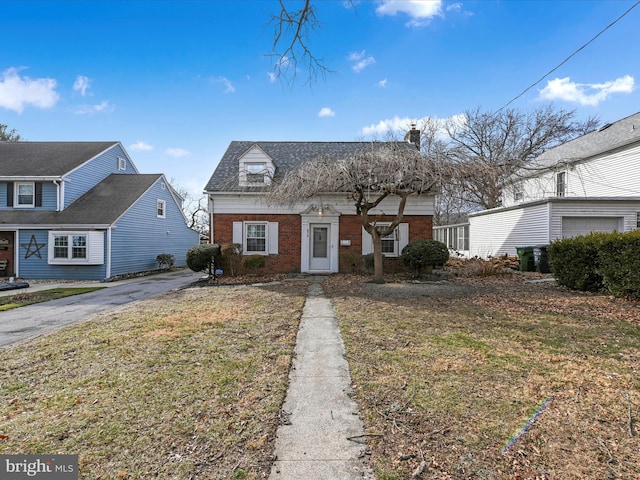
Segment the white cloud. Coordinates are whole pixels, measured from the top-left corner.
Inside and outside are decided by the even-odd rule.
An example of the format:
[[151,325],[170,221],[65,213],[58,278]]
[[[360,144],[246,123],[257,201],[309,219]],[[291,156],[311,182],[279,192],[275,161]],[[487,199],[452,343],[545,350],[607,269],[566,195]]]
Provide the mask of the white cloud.
[[596,106],[603,101],[607,100],[613,93],[631,93],[635,87],[634,78],[628,75],[610,81],[602,83],[586,84],[582,84],[570,81],[570,77],[552,79],[547,82],[547,86],[540,91],[539,98],[546,100],[557,100],[577,103],[581,105],[592,106]]
[[270,83],[274,83],[276,82],[278,78],[276,74],[277,73],[271,72],[267,72],[267,75],[269,79]]
[[324,107],[319,111],[318,116],[321,117],[333,117],[335,116],[335,112],[330,108],[328,107]]
[[150,151],[154,149],[154,146],[143,141],[139,141],[129,146],[129,149],[133,151]]
[[188,150],[180,148],[169,148],[165,150],[165,154],[171,157],[176,158],[182,157],[190,155],[190,153]]
[[431,19],[436,16],[442,15],[442,0],[382,0],[376,9],[376,13],[381,16],[389,15],[394,16],[400,13],[406,14],[412,19],[406,24],[411,27],[427,25]]
[[25,106],[30,105],[40,108],[48,108],[52,107],[57,103],[59,96],[55,90],[56,86],[56,80],[49,78],[31,79],[25,76],[21,77],[17,68],[9,68],[3,72],[0,78],[0,107],[20,113],[24,110]]
[[215,82],[220,83],[225,87],[225,89],[224,93],[235,93],[236,91],[235,87],[234,86],[230,80],[225,77],[221,76],[221,77],[216,77]]
[[378,86],[382,88],[386,88],[388,82],[386,78],[378,82]]
[[80,95],[84,97],[91,83],[91,81],[88,77],[81,75],[79,75],[76,79],[73,85],[73,90],[76,91],[80,92]]
[[353,62],[352,69],[358,73],[371,64],[375,64],[375,60],[373,56],[366,56],[365,50],[361,51],[363,52],[357,53],[353,53],[349,54],[348,59],[349,61]]
[[76,114],[87,115],[91,115],[100,113],[111,112],[115,109],[108,101],[103,101],[99,104],[92,105],[88,104],[77,107],[75,111]]
[[417,125],[418,130],[426,123],[437,126],[438,130],[438,135],[444,138],[446,134],[444,127],[448,122],[460,123],[464,117],[463,115],[456,115],[446,119],[442,119],[434,117],[425,117],[417,119],[414,117],[403,117],[395,116],[390,119],[385,119],[380,121],[376,124],[372,124],[361,129],[361,134],[365,136],[380,137],[390,133],[395,135],[406,132],[410,129],[412,125]]

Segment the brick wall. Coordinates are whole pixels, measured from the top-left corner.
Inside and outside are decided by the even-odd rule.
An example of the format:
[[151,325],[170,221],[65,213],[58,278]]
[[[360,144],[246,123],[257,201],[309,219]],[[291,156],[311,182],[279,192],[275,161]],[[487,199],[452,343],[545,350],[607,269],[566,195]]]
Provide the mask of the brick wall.
[[[266,265],[262,272],[267,273],[291,273],[300,271],[301,247],[301,226],[302,220],[299,214],[275,215],[247,214],[215,214],[213,220],[214,242],[222,246],[233,243],[233,222],[254,221],[261,221],[278,222],[278,236],[279,242],[277,255],[269,255],[265,258]],[[360,218],[356,215],[340,215],[339,220],[339,240],[350,240],[351,246],[339,246],[339,252],[340,272],[359,271],[362,265],[362,228]],[[432,238],[432,216],[404,216],[403,222],[409,223],[409,241]],[[381,216],[376,219],[381,222],[390,222],[393,218],[389,216]],[[393,259],[389,259],[391,263],[396,263]]]

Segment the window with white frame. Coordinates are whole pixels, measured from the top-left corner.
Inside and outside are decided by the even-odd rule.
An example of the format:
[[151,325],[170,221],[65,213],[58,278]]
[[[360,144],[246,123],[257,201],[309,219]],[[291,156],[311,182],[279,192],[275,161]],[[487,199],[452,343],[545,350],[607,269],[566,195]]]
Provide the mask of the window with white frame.
[[87,259],[87,234],[65,234],[63,235],[55,235],[53,241],[54,245],[53,252],[53,258],[56,259],[72,260]]
[[104,263],[104,232],[98,231],[73,232],[61,231],[49,231],[48,258],[48,264],[73,264],[100,265]]
[[166,204],[165,200],[157,200],[157,217],[160,218],[165,218],[166,216]]
[[14,200],[14,206],[19,207],[35,207],[35,182],[16,182],[14,192],[15,197]]
[[[381,247],[383,255],[388,256],[398,256],[399,252],[398,245],[398,229],[396,228],[389,234],[381,237]],[[377,224],[377,228],[385,228],[391,224]]]
[[523,200],[524,196],[524,192],[522,182],[519,182],[514,185],[514,199],[515,201],[519,201]]
[[255,253],[259,254],[263,254],[267,253],[267,223],[246,223],[245,226],[244,251],[249,254]]
[[246,182],[249,184],[254,184],[259,185],[265,183],[265,177],[267,173],[266,164],[264,161],[259,163],[245,163],[246,173]]
[[566,172],[559,172],[556,176],[556,196],[561,197],[565,196],[566,194]]
[[121,157],[118,157],[117,160],[117,166],[118,170],[126,170],[127,164],[125,159]]

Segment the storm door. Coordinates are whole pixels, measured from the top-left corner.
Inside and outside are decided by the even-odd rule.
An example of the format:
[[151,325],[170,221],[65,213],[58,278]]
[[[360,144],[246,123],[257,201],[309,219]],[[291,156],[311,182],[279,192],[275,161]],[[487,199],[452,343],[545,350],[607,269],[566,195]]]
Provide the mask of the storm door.
[[310,227],[310,252],[309,271],[330,271],[330,224],[312,224]]

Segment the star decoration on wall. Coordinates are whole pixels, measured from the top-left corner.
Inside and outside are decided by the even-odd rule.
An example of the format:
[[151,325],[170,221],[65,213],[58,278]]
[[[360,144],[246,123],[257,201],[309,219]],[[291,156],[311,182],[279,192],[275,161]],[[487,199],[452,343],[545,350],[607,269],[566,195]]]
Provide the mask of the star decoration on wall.
[[42,258],[40,251],[46,244],[39,244],[34,234],[32,236],[29,243],[21,243],[21,246],[26,249],[26,251],[24,259],[27,259],[33,255],[35,255],[39,258]]

